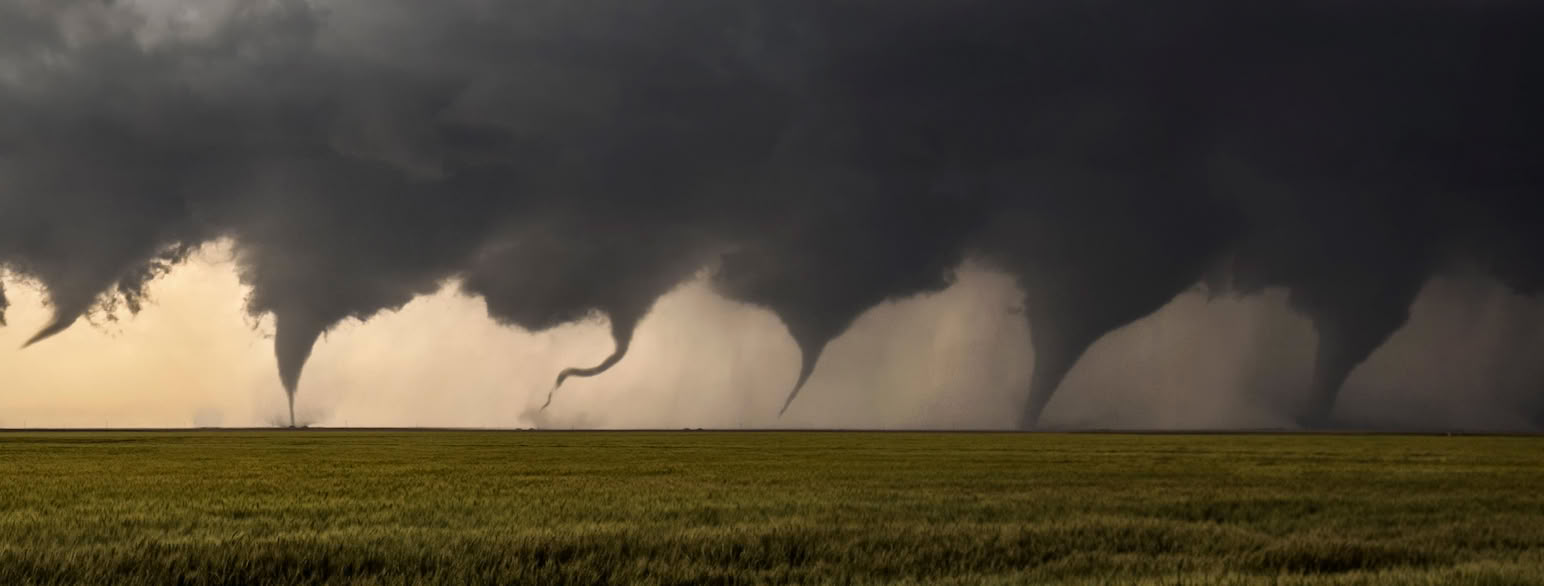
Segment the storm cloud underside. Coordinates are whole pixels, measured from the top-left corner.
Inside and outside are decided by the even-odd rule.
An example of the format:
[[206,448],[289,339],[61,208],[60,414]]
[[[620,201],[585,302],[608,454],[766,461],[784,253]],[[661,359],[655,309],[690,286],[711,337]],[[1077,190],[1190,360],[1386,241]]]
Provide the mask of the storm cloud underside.
[[[1306,425],[1327,425],[1346,380],[1407,323],[1419,293],[1436,278],[1491,280],[1524,297],[1544,288],[1544,165],[1544,90],[1528,59],[1543,52],[1544,8],[1530,2],[1285,1],[1075,2],[556,0],[414,2],[342,0],[234,2],[0,0],[0,268],[43,289],[55,317],[27,343],[40,342],[88,315],[138,311],[150,283],[203,244],[229,238],[252,315],[273,314],[279,376],[292,404],[314,343],[343,319],[367,320],[458,281],[499,323],[536,332],[598,315],[608,316],[616,350],[602,363],[558,376],[596,376],[625,358],[636,330],[659,298],[702,273],[721,295],[773,311],[800,349],[802,366],[784,409],[814,375],[823,351],[863,314],[882,303],[945,290],[966,261],[1009,273],[1025,296],[1023,313],[1035,357],[1020,424],[1032,428],[1083,354],[1113,331],[1150,315],[1202,282],[1212,295],[1252,295],[1279,289],[1316,332],[1313,374],[1292,414]],[[1508,382],[1516,393],[1537,393],[1543,380]]]

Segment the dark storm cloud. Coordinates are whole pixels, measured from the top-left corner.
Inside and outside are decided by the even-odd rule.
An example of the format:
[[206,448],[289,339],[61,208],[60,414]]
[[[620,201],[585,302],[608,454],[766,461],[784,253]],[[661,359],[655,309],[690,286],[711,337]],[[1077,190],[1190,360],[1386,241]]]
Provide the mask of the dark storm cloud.
[[1036,365],[1022,423],[1032,427],[1066,374],[1097,339],[1151,313],[1200,280],[1243,295],[1280,286],[1321,338],[1304,422],[1323,424],[1346,377],[1404,323],[1416,294],[1432,275],[1454,265],[1478,266],[1522,294],[1544,288],[1540,154],[1542,92],[1527,56],[1539,54],[1540,9],[1527,2],[1050,2],[734,2],[683,0],[374,2],[338,0],[191,3],[0,0],[0,265],[43,286],[56,317],[36,339],[61,331],[92,308],[137,310],[148,282],[203,241],[232,238],[251,313],[275,315],[279,376],[292,399],[315,340],[344,318],[368,319],[457,280],[501,323],[536,331],[602,314],[609,319],[616,351],[600,364],[563,370],[558,379],[599,374],[625,357],[637,326],[659,297],[706,268],[720,293],[774,311],[804,353],[792,398],[815,371],[823,348],[876,304],[947,288],[962,261],[976,257],[1014,275],[1025,294]]

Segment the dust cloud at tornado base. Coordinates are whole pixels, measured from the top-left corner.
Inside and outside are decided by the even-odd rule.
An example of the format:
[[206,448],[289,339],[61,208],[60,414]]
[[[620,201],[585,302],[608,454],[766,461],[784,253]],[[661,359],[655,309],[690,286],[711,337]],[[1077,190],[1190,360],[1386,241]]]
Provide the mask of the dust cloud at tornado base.
[[[1019,292],[1009,277],[980,266],[967,266],[954,286],[940,293],[881,305],[858,319],[852,330],[833,342],[805,394],[782,418],[776,415],[799,362],[798,351],[773,314],[717,295],[699,279],[668,294],[640,326],[633,355],[604,377],[572,381],[545,412],[538,409],[559,366],[595,360],[611,351],[608,329],[600,317],[534,335],[488,322],[482,302],[449,288],[365,323],[347,322],[318,343],[298,417],[314,425],[599,428],[834,428],[1013,429],[1034,364]],[[74,328],[51,343],[0,357],[10,382],[0,400],[0,427],[59,427],[258,426],[283,423],[284,401],[272,371],[271,324],[241,317],[243,289],[230,267],[228,250],[215,246],[204,251],[153,286],[154,302],[133,319]],[[1292,411],[1312,373],[1314,332],[1307,320],[1289,309],[1283,292],[1212,298],[1200,287],[1182,294],[1158,312],[1108,336],[1089,351],[1045,413],[1049,428],[1219,429],[1292,427]],[[1532,429],[1543,371],[1532,358],[1544,350],[1544,304],[1476,278],[1445,278],[1426,284],[1407,325],[1350,377],[1337,413],[1351,426],[1392,429]],[[15,327],[0,331],[0,345],[17,343],[30,326],[48,318],[35,288],[9,281]],[[1441,354],[1442,360],[1410,359]]]

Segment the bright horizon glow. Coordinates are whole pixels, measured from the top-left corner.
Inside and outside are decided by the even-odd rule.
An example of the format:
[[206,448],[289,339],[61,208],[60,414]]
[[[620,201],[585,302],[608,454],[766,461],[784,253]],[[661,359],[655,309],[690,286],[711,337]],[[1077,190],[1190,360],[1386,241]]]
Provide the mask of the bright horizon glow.
[[[1006,276],[967,265],[958,284],[943,293],[881,305],[861,317],[850,332],[833,342],[804,393],[784,418],[776,412],[797,371],[798,350],[770,312],[723,299],[698,279],[665,296],[641,326],[631,354],[610,372],[564,385],[548,412],[537,411],[559,369],[592,364],[610,352],[611,342],[601,318],[536,334],[497,325],[487,317],[483,301],[459,294],[454,285],[364,323],[346,321],[318,342],[296,400],[298,419],[319,426],[525,428],[1011,428],[1032,367],[1026,325],[1012,311],[1021,296]],[[226,242],[208,246],[151,287],[151,301],[140,314],[93,326],[83,321],[56,337],[22,351],[19,344],[50,317],[38,290],[7,280],[9,327],[0,328],[0,428],[266,427],[282,422],[285,405],[273,358],[271,318],[250,318]],[[1100,340],[1069,377],[1047,416],[1050,425],[1164,428],[1287,427],[1280,402],[1295,395],[1309,376],[1313,332],[1305,320],[1289,311],[1282,293],[1208,301],[1200,291],[1183,294],[1161,311]],[[1538,365],[1504,366],[1506,347],[1519,357],[1544,347],[1544,338],[1508,339],[1519,331],[1543,331],[1544,305],[1508,293],[1497,285],[1438,278],[1422,294],[1410,323],[1351,377],[1342,406],[1354,421],[1457,427],[1520,426],[1525,415],[1472,396],[1500,392],[1518,380],[1538,380]],[[1406,359],[1440,351],[1444,361]]]

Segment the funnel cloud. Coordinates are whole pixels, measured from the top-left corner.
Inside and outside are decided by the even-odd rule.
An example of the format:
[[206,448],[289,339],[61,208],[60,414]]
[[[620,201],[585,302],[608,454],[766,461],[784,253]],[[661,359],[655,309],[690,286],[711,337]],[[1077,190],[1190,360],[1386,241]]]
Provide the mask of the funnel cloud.
[[206,244],[229,242],[252,316],[274,316],[274,353],[291,423],[313,346],[338,324],[394,312],[449,285],[483,302],[495,323],[534,332],[605,317],[614,348],[600,363],[558,365],[553,392],[575,377],[599,377],[626,359],[657,301],[692,282],[776,316],[801,356],[783,412],[820,387],[822,355],[874,308],[949,290],[964,265],[1005,273],[1023,294],[1023,312],[1002,312],[1001,321],[1027,321],[1029,376],[1015,406],[1019,428],[1037,428],[1100,343],[1142,321],[1191,315],[1198,286],[1217,308],[1274,295],[1311,327],[1311,374],[1290,398],[1250,387],[1283,418],[1309,428],[1344,425],[1336,405],[1384,355],[1420,363],[1467,350],[1400,341],[1416,315],[1480,315],[1458,292],[1484,288],[1487,331],[1496,359],[1472,362],[1489,400],[1539,411],[1544,375],[1525,367],[1537,322],[1527,308],[1544,286],[1544,89],[1530,56],[1544,54],[1544,5],[1522,1],[1183,0],[1160,5],[1130,0],[1024,2],[688,0],[509,1],[291,0],[0,0],[0,271],[40,289],[53,317],[25,343],[41,344],[84,318],[138,313],[152,283]]

